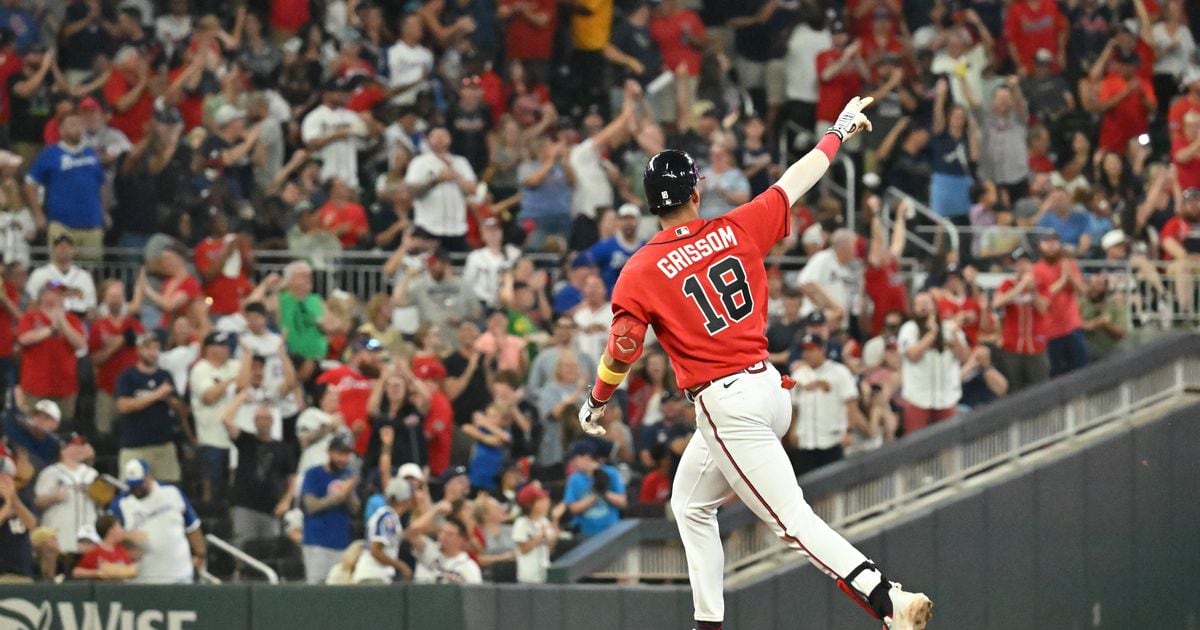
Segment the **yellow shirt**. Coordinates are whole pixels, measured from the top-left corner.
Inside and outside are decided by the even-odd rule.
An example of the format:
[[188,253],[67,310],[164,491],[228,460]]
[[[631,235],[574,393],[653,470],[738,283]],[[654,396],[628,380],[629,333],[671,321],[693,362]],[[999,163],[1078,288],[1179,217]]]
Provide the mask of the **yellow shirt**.
[[599,51],[604,49],[609,42],[612,23],[613,0],[579,0],[578,6],[591,11],[590,15],[577,14],[572,17],[572,32],[575,50],[592,51]]

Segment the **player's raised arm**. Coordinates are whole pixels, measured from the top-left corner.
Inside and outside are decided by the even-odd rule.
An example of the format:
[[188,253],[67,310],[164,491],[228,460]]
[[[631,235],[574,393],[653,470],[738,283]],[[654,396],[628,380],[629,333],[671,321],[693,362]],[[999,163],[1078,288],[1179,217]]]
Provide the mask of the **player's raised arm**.
[[855,97],[849,101],[835,123],[829,129],[815,148],[790,166],[775,184],[785,193],[789,204],[793,203],[810,189],[825,174],[842,143],[850,139],[859,132],[872,129],[871,123],[863,112],[873,101],[872,97]]
[[598,422],[603,416],[606,405],[619,385],[623,382],[633,364],[642,354],[644,347],[644,341],[647,325],[624,312],[615,317],[611,326],[608,344],[597,365],[597,377],[588,398],[581,407],[579,414],[580,425],[587,434],[597,436],[604,435],[606,431]]

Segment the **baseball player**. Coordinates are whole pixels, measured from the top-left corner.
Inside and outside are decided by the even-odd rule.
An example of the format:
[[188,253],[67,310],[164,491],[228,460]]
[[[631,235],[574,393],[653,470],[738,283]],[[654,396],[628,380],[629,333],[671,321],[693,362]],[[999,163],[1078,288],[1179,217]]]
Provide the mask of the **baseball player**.
[[842,143],[872,125],[863,112],[873,99],[853,98],[814,150],[790,166],[775,185],[743,206],[713,220],[699,219],[698,171],[690,155],[671,149],[653,156],[645,168],[644,180],[650,211],[658,217],[663,229],[626,263],[612,292],[613,324],[591,394],[578,416],[587,434],[603,435],[599,422],[607,402],[642,352],[645,332],[650,325],[673,363],[679,385],[696,404],[697,430],[685,450],[672,488],[672,505],[685,548],[693,593],[696,630],[721,630],[723,619],[723,549],[715,514],[731,490],[786,542],[837,581],[839,588],[892,630],[922,630],[931,618],[932,601],[922,593],[908,593],[884,577],[874,564],[817,516],[804,499],[780,440],[791,423],[789,383],[769,361],[764,333],[767,317],[767,278],[763,262],[773,245],[789,233],[790,206],[822,177]]

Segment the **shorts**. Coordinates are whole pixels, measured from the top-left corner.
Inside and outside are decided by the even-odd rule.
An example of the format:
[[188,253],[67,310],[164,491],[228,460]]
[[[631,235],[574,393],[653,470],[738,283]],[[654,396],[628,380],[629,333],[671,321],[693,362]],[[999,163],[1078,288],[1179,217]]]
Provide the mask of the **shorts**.
[[168,442],[163,444],[123,448],[119,449],[119,470],[123,471],[125,466],[130,460],[140,458],[146,460],[150,467],[150,472],[156,480],[172,483],[178,483],[181,478],[180,465],[174,442]]

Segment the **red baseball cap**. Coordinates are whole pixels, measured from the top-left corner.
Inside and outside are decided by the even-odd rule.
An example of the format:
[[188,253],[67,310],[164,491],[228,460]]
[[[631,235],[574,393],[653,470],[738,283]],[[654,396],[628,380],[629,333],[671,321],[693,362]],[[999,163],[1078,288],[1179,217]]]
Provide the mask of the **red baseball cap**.
[[437,358],[428,356],[414,358],[412,362],[412,371],[415,377],[424,380],[441,380],[447,377],[447,372],[445,367]]
[[538,500],[549,496],[548,492],[537,483],[529,483],[522,488],[518,493],[516,499],[518,505],[527,510]]
[[101,105],[94,97],[88,96],[80,101],[79,106],[79,110],[84,111],[101,109]]

